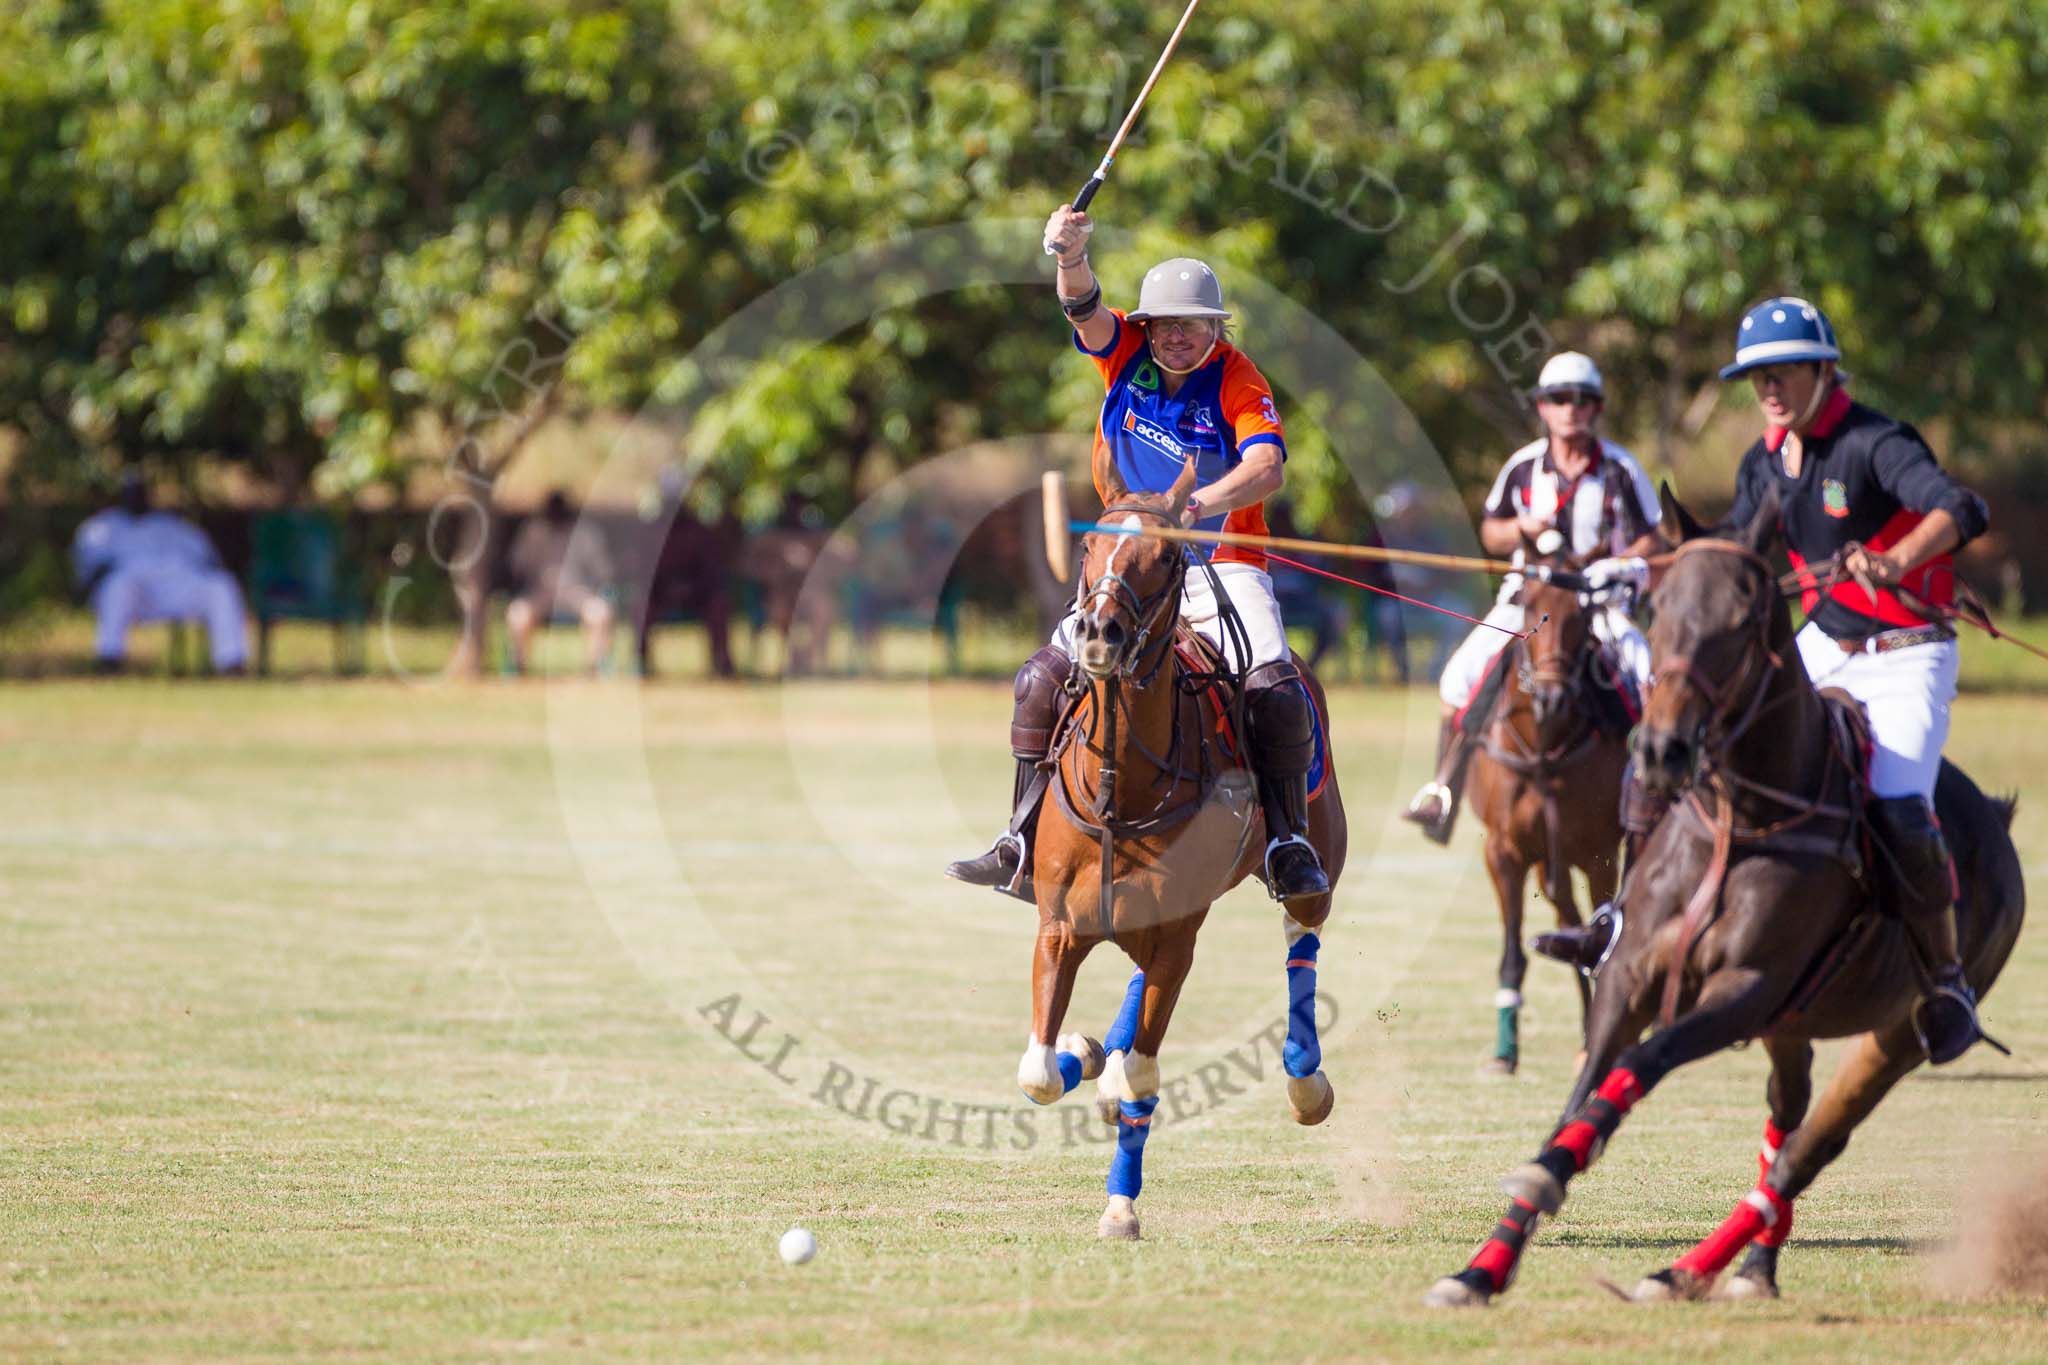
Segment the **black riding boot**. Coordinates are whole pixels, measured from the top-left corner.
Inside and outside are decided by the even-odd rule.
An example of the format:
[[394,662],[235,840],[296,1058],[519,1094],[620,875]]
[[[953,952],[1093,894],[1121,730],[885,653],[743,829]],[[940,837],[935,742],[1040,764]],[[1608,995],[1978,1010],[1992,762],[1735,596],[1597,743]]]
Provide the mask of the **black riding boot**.
[[1960,965],[1953,900],[1954,882],[1949,849],[1927,803],[1917,796],[1872,799],[1868,808],[1874,827],[1899,863],[1903,876],[1898,898],[1903,921],[1930,973],[1929,989],[1916,1007],[1915,1022],[1931,1062],[1938,1065],[1955,1060],[1982,1036],[1974,996]]
[[1246,678],[1246,715],[1255,773],[1268,832],[1264,874],[1271,896],[1283,902],[1326,894],[1331,886],[1314,847],[1308,841],[1308,804],[1307,775],[1313,760],[1314,738],[1308,693],[1293,663],[1266,664],[1252,671]]
[[1469,738],[1461,728],[1458,715],[1444,717],[1440,727],[1437,769],[1431,781],[1418,791],[1402,818],[1419,825],[1426,837],[1440,845],[1447,845],[1454,829],[1472,746]]
[[1040,765],[1048,756],[1071,663],[1065,652],[1049,645],[1030,658],[1016,675],[1011,736],[1017,767],[1013,787],[1013,815],[1007,828],[985,854],[949,864],[945,875],[970,884],[995,888],[1028,901],[1036,901],[1029,869],[1029,853],[1045,786]]

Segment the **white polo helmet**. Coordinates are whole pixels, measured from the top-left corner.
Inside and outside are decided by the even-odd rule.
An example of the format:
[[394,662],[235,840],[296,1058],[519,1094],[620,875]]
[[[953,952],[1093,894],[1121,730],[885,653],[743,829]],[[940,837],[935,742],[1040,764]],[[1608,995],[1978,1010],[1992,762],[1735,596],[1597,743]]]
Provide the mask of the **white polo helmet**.
[[1133,322],[1169,317],[1204,317],[1226,319],[1231,315],[1224,307],[1220,281],[1204,262],[1191,258],[1173,258],[1160,263],[1147,272],[1142,281],[1138,306],[1126,315]]
[[1561,391],[1584,390],[1604,398],[1604,384],[1600,370],[1589,356],[1568,350],[1551,357],[1542,368],[1532,396],[1540,398]]

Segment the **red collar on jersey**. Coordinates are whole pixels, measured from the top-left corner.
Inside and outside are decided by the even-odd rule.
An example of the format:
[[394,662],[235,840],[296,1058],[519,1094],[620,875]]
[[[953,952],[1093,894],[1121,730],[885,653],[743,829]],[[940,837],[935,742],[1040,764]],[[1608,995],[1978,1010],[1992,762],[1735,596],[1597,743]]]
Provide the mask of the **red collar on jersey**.
[[[1847,415],[1851,405],[1851,400],[1845,390],[1837,386],[1831,394],[1807,434],[1812,439],[1824,439],[1830,437]],[[1780,449],[1789,429],[1781,427],[1768,426],[1764,438],[1767,449],[1774,453]]]

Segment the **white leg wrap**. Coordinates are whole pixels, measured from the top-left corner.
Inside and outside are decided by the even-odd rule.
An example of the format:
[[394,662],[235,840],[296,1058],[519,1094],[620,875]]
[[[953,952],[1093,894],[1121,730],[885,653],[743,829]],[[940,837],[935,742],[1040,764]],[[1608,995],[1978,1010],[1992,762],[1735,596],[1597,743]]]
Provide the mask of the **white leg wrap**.
[[1318,931],[1296,921],[1283,910],[1282,915],[1284,936],[1287,947],[1291,949],[1304,936]]
[[1061,1098],[1064,1093],[1064,1085],[1058,1069],[1054,1047],[1039,1043],[1034,1037],[1027,1044],[1018,1066],[1018,1084],[1027,1097],[1039,1104],[1050,1104]]
[[1506,988],[1500,988],[1496,993],[1494,1000],[1495,1007],[1517,1009],[1521,1007],[1523,1003],[1522,995],[1518,991]]

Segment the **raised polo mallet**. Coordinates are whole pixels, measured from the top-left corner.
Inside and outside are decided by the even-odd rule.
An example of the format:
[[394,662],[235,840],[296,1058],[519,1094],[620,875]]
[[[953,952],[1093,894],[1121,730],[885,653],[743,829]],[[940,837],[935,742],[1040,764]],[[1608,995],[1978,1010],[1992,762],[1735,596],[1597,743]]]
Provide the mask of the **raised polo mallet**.
[[[1096,169],[1084,186],[1073,199],[1072,208],[1077,212],[1085,211],[1093,196],[1104,182],[1119,149],[1132,127],[1145,101],[1178,43],[1200,0],[1191,0],[1153,69]],[[1058,254],[1048,244],[1045,249],[1048,255]]]

